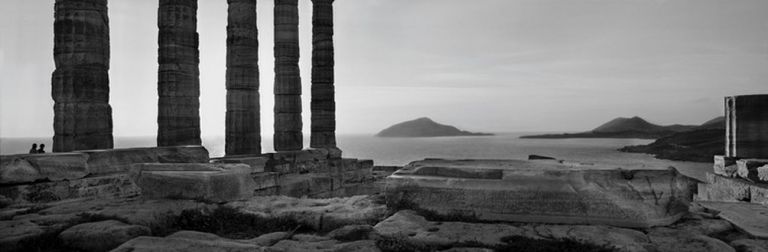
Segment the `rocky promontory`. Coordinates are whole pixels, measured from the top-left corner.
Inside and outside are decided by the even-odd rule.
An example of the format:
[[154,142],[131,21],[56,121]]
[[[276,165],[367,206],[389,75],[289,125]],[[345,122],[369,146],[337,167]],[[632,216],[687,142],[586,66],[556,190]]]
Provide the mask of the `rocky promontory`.
[[636,116],[631,118],[617,118],[603,124],[592,130],[587,132],[573,133],[551,134],[522,136],[521,138],[554,139],[579,138],[627,138],[650,139],[656,139],[673,134],[690,130],[697,127],[686,125],[674,125],[662,126],[651,123],[642,118]]
[[387,128],[375,135],[378,137],[431,137],[454,136],[483,136],[494,135],[487,133],[478,133],[461,130],[453,126],[440,124],[426,117],[422,117],[417,119],[396,124]]
[[725,140],[724,136],[725,130],[725,123],[724,118],[719,117],[706,122],[700,126],[690,131],[682,132],[663,137],[647,145],[627,146],[618,150],[624,152],[653,154],[656,158],[663,159],[681,161],[704,162],[712,162],[712,157],[716,155],[722,155],[724,151]]

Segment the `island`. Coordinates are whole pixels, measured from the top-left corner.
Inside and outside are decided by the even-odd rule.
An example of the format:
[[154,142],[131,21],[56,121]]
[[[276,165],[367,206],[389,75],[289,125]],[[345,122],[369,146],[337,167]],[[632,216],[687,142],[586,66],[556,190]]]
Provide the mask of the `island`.
[[678,125],[678,124],[666,126],[657,125],[649,122],[642,118],[636,116],[629,118],[617,118],[605,123],[594,129],[587,132],[554,134],[534,135],[522,136],[519,138],[552,139],[579,138],[626,138],[649,139],[656,139],[677,133],[691,130],[697,127],[689,125]]
[[456,136],[489,136],[494,134],[486,133],[478,133],[461,130],[453,126],[438,123],[427,117],[423,117],[413,120],[399,123],[389,127],[376,134],[377,137],[433,137]]
[[673,134],[669,136],[663,137],[648,145],[628,146],[624,147],[618,150],[624,152],[653,154],[655,158],[662,159],[680,161],[703,162],[707,162],[711,163],[714,155],[720,155],[724,154],[724,150],[725,140],[724,136],[725,132],[725,121],[723,117],[719,117],[706,122],[691,130]]

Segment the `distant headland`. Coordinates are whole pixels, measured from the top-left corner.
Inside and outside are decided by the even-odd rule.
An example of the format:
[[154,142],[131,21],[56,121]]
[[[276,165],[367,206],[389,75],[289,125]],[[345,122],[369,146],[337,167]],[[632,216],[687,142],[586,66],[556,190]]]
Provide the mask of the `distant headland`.
[[488,136],[494,134],[486,133],[478,133],[461,130],[453,126],[440,124],[427,117],[423,117],[413,120],[399,123],[389,127],[376,134],[377,137],[431,137],[454,136]]
[[617,118],[605,123],[594,129],[587,132],[573,133],[551,134],[522,136],[521,138],[557,139],[574,138],[627,138],[650,139],[656,139],[677,133],[692,130],[698,126],[692,125],[676,125],[662,126],[651,123],[642,118],[636,116],[629,118]]

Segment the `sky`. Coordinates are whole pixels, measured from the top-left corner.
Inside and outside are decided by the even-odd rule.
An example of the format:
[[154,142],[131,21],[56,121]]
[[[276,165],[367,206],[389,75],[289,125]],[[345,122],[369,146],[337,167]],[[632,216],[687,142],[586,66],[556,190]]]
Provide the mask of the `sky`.
[[[337,134],[373,134],[392,124],[425,116],[466,130],[494,132],[584,131],[616,117],[640,116],[658,124],[698,124],[723,114],[723,96],[768,92],[768,5],[766,0],[338,0],[334,2],[335,19]],[[0,137],[53,136],[53,101],[51,97],[51,74],[53,70],[53,0],[2,0],[0,6]],[[157,130],[157,0],[111,0],[109,4],[111,47],[110,87],[115,136],[154,136]],[[201,129],[204,136],[224,135],[225,99],[226,0],[199,0],[198,31],[200,35]],[[262,136],[272,136],[273,97],[272,1],[258,1]],[[309,107],[311,52],[311,0],[300,0],[301,67],[303,87],[305,133],[309,131]]]

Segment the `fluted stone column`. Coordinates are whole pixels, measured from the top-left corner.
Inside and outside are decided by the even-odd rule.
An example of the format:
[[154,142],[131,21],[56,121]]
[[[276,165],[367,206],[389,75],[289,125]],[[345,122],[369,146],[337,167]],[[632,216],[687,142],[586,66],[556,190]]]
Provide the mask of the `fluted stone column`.
[[275,99],[274,113],[275,117],[274,128],[274,145],[275,151],[288,151],[299,150],[303,148],[301,107],[301,82],[298,61],[299,63],[298,11],[297,0],[275,0],[274,15],[275,32],[274,36],[275,66],[275,83],[274,87]]
[[52,97],[54,101],[54,134],[52,151],[57,152],[90,149],[109,149],[113,147],[112,122],[112,112],[109,103],[109,79],[108,75],[110,54],[107,0],[56,0],[54,10],[54,60],[56,68],[52,75]]
[[227,52],[227,68],[226,77],[227,99],[226,128],[226,155],[261,154],[259,83],[258,54],[258,37],[256,9],[256,0],[228,0]]
[[335,131],[336,127],[335,116],[334,79],[334,53],[333,36],[334,32],[333,27],[333,0],[312,0],[313,4],[313,44],[312,67],[311,122],[311,134],[310,147],[315,148],[325,148],[336,147]]
[[196,145],[201,145],[200,132],[199,105],[199,53],[198,48],[199,40],[196,28],[197,0],[159,0],[158,18],[159,38],[158,61],[159,65],[158,76],[158,131],[157,146]]

